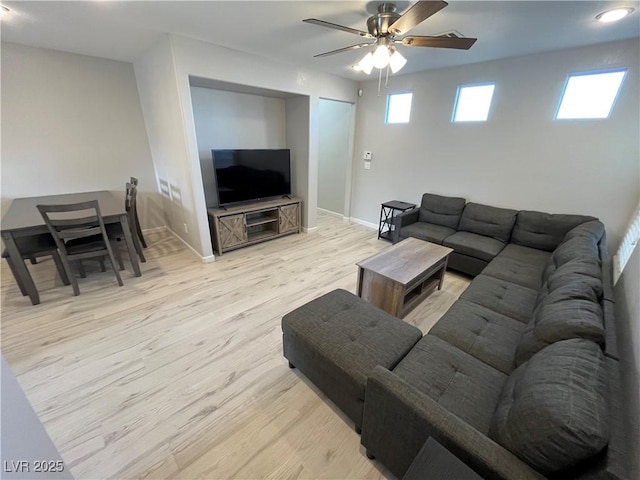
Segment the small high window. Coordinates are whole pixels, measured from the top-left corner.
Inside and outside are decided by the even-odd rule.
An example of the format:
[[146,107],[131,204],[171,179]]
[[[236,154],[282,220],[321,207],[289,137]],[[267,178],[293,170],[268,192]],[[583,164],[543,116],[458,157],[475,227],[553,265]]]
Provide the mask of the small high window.
[[601,119],[609,117],[626,73],[626,69],[617,69],[603,72],[589,73],[580,73],[569,75],[560,102],[556,115],[556,119]]
[[412,93],[397,93],[387,95],[387,105],[385,123],[389,124],[404,123],[409,123],[412,99]]
[[459,86],[454,107],[453,118],[453,122],[479,122],[487,120],[494,90],[496,85],[492,82],[491,84]]

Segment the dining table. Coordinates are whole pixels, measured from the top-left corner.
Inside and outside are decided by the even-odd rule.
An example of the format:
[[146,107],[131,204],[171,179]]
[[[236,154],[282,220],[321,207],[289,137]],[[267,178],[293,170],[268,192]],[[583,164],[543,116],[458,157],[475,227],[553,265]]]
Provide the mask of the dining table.
[[123,233],[133,271],[136,277],[140,277],[141,273],[130,227],[128,215],[125,208],[125,204],[119,192],[103,191],[85,192],[20,198],[14,199],[0,223],[0,233],[8,254],[15,267],[16,281],[22,282],[33,306],[40,303],[38,290],[23,259],[15,239],[38,235],[49,231],[42,216],[38,210],[36,205],[45,205],[68,204],[97,200],[105,224],[120,223]]

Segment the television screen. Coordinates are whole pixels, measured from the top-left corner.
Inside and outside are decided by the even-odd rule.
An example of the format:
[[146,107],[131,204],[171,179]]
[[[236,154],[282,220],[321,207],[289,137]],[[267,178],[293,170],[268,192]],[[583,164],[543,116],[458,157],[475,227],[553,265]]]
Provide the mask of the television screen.
[[260,149],[258,150],[212,150],[212,154],[215,173],[219,206],[241,202],[291,194],[290,169],[290,149]]

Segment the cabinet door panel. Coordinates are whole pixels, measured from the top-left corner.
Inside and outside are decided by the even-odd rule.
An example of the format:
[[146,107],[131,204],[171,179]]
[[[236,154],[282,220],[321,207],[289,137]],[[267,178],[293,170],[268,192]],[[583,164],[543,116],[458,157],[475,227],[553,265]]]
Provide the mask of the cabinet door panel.
[[247,234],[244,214],[224,216],[218,218],[220,240],[222,249],[228,248],[234,246],[247,242]]
[[299,204],[294,204],[290,205],[279,206],[279,229],[280,233],[285,233],[299,230]]

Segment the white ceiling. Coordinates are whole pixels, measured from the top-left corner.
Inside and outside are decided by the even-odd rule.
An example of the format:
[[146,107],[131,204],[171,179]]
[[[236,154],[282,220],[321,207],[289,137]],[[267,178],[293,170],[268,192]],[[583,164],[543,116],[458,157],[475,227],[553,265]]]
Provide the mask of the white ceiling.
[[[366,31],[366,20],[381,2],[343,1],[120,1],[97,0],[80,2],[52,1],[3,1],[2,5],[11,9],[10,17],[2,19],[1,40],[29,45],[131,62],[166,33],[179,34],[235,49],[353,79],[362,79],[363,75],[348,68],[362,57],[366,50],[358,50],[323,58],[312,58],[316,54],[362,42],[356,35],[303,23],[302,19],[312,17]],[[412,47],[399,47],[409,61],[401,73],[407,73],[577,46],[589,45],[640,36],[640,1],[450,1],[448,6],[409,32],[416,35],[435,35],[452,30],[479,39],[469,51]],[[594,15],[615,6],[630,6],[637,9],[632,15],[615,24],[603,24],[595,22]],[[414,2],[398,1],[399,11],[405,10]]]

